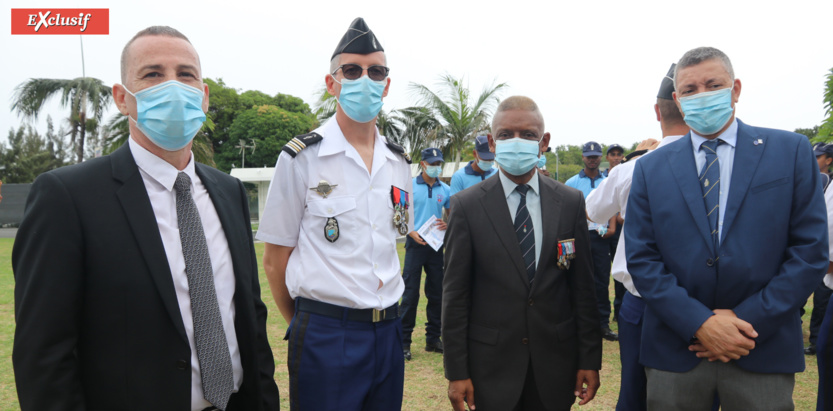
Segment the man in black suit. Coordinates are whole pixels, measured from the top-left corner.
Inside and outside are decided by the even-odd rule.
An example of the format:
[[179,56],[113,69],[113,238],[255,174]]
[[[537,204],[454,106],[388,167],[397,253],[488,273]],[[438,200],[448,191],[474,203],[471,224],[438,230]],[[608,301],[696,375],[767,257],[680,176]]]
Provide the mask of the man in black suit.
[[582,193],[535,172],[538,158],[549,144],[550,134],[544,132],[544,119],[533,100],[515,95],[502,102],[493,119],[489,143],[501,170],[498,178],[488,179],[451,197],[451,209],[446,237],[445,275],[443,285],[442,330],[445,346],[444,359],[449,398],[455,411],[465,410],[465,401],[470,408],[489,410],[567,410],[579,396],[581,405],[592,400],[599,385],[602,346],[584,204]]
[[113,85],[113,99],[121,112],[130,117],[130,140],[114,154],[43,174],[33,184],[13,250],[16,323],[13,359],[18,394],[22,410],[278,410],[279,394],[273,378],[274,360],[266,335],[266,308],[261,299],[246,194],[241,182],[193,160],[191,141],[203,123],[208,105],[208,87],[202,82],[198,55],[186,37],[168,26],[143,29],[126,45],[121,58],[122,84]]

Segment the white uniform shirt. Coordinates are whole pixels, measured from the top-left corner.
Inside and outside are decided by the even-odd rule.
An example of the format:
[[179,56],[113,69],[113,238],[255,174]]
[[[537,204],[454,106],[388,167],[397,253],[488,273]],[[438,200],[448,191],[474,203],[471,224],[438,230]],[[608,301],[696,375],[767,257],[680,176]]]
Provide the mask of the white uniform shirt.
[[[185,272],[185,264],[179,232],[176,208],[176,192],[173,188],[179,171],[171,165],[142,147],[130,137],[129,147],[140,172],[151,203],[172,275],[177,301],[191,350],[191,410],[197,411],[212,405],[204,399],[199,363],[194,338],[194,327],[187,276]],[[234,322],[235,316],[234,295],[236,287],[230,252],[225,234],[215,208],[205,187],[195,172],[193,154],[184,171],[191,178],[192,184],[191,192],[199,213],[206,239],[214,277],[216,293],[225,334],[231,356],[235,393],[239,390],[243,377],[243,372]]]
[[[638,159],[618,165],[610,172],[608,178],[604,179],[599,186],[586,197],[586,208],[589,219],[596,221],[607,221],[618,212],[624,220],[626,215],[626,210],[635,164]],[[612,265],[612,275],[614,279],[622,283],[630,293],[638,297],[640,296],[633,283],[631,276],[627,270],[625,250],[625,234],[620,234],[616,252]],[[664,146],[678,140],[684,136],[668,136],[663,138],[657,148]]]
[[[829,245],[829,260],[833,262],[833,184],[831,184],[825,192],[824,196],[827,208],[828,230],[830,238]],[[833,289],[833,273],[828,273],[824,278],[824,284],[829,288]]]
[[[410,167],[402,156],[389,150],[383,137],[376,131],[372,170],[370,174],[357,150],[346,140],[335,117],[316,130],[323,138],[321,142],[307,147],[293,157],[284,152],[280,154],[256,237],[264,242],[293,248],[286,269],[286,285],[292,298],[302,297],[350,308],[369,308],[384,309],[394,304],[401,298],[404,288],[396,246],[396,238],[400,235],[393,222],[394,209],[390,193],[393,185],[413,195]],[[339,238],[331,243],[325,236],[325,226],[330,217],[338,221]],[[314,189],[322,180],[337,187],[325,198]],[[411,201],[408,232],[413,231],[413,210]]]

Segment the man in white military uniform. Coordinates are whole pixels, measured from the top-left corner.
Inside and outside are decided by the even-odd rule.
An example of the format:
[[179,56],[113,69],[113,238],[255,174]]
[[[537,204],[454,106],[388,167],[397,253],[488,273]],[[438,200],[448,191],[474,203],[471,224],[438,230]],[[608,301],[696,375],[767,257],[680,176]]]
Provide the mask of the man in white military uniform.
[[333,54],[330,71],[325,78],[328,92],[339,99],[336,115],[312,133],[296,137],[288,143],[279,157],[257,236],[265,242],[264,266],[276,304],[290,325],[286,337],[289,341],[290,404],[292,410],[388,410],[401,408],[404,374],[404,363],[397,303],[404,291],[395,239],[412,231],[410,160],[402,148],[386,140],[375,127],[375,121],[390,83],[383,49],[362,18],[358,18],[351,25]]

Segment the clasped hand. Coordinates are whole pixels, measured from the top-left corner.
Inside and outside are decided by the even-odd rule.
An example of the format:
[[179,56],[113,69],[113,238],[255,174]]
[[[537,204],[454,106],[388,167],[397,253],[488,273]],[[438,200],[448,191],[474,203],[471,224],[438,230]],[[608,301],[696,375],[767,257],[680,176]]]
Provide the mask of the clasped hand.
[[695,334],[697,341],[689,346],[689,350],[695,352],[698,358],[707,358],[710,362],[719,360],[725,363],[731,360],[736,360],[743,356],[748,355],[755,346],[754,338],[759,336],[750,323],[738,318],[732,310],[717,309],[711,317],[704,322]]

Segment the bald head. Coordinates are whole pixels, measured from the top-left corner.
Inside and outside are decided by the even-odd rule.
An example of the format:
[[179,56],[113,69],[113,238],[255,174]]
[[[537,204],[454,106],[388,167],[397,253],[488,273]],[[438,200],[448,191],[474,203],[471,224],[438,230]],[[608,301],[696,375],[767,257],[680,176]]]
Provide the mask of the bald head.
[[139,32],[127,43],[123,49],[120,62],[121,77],[121,81],[124,85],[127,80],[129,53],[131,45],[139,38],[147,36],[167,36],[182,39],[191,44],[188,38],[183,34],[174,28],[167,26],[151,26]]
[[524,96],[511,96],[502,101],[499,105],[492,120],[492,129],[495,130],[497,121],[501,114],[501,113],[512,110],[521,110],[530,112],[536,116],[540,122],[540,132],[543,133],[544,129],[544,119],[536,103],[531,98]]

